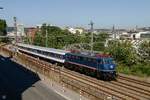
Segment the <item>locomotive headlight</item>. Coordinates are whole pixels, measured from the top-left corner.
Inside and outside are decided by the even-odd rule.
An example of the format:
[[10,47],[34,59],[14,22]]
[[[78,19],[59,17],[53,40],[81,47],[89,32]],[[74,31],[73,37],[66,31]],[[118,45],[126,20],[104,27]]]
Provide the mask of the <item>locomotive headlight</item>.
[[113,65],[111,65],[110,68],[113,69]]

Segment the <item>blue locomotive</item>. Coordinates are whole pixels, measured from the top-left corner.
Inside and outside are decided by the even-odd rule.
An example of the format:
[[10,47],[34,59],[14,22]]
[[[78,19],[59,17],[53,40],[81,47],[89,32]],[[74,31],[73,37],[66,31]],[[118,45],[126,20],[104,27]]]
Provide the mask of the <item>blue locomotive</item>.
[[48,48],[37,46],[30,45],[24,44],[17,44],[18,48],[19,51],[22,52],[36,56],[38,56],[38,57],[50,60],[54,62],[63,64],[66,67],[71,70],[77,71],[81,73],[83,73],[87,75],[93,76],[104,80],[111,80],[116,78],[116,66],[114,62],[112,57],[108,55],[98,54],[91,54],[93,55],[83,52],[75,52],[62,50],[50,48]]

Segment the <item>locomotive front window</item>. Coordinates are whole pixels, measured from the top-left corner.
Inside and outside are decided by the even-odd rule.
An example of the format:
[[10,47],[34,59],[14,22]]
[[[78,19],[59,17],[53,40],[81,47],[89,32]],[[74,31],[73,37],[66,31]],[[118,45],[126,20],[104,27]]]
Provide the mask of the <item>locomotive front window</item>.
[[106,64],[112,64],[113,63],[113,59],[109,58],[103,58],[103,63]]

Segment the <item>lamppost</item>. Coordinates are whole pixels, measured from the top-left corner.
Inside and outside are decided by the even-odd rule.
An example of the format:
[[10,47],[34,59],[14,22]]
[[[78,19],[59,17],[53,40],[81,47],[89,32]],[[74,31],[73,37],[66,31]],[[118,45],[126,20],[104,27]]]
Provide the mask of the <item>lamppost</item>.
[[14,23],[14,31],[15,35],[14,33],[15,37],[15,46],[17,43],[17,18],[15,17],[13,17]]
[[91,31],[91,53],[93,53],[93,26],[94,24],[91,20],[90,24],[87,24],[91,26],[90,33]]
[[48,28],[46,24],[46,39],[45,44],[46,42],[45,46],[48,47],[48,32],[47,28]]

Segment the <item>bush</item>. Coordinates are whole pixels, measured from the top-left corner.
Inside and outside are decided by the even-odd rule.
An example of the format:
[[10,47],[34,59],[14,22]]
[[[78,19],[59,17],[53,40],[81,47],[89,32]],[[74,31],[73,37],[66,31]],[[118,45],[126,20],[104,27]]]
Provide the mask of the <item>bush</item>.
[[131,66],[133,67],[128,67],[124,65],[121,65],[123,64],[118,65],[117,70],[117,72],[121,73],[135,75],[144,77],[142,76],[146,76],[149,77],[150,75],[150,64],[144,65],[146,64],[140,64],[142,63]]
[[107,52],[113,56],[116,61],[123,64],[127,66],[131,66],[137,63],[137,55],[134,48],[133,48],[131,43],[128,41],[120,41],[122,42],[116,41],[110,41],[110,44],[109,42],[107,49],[106,47],[106,52]]
[[138,49],[138,52],[142,62],[149,63],[150,63],[150,41],[145,41],[141,43]]

